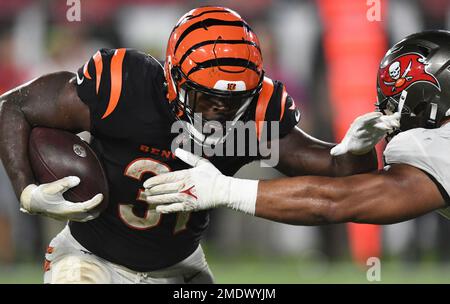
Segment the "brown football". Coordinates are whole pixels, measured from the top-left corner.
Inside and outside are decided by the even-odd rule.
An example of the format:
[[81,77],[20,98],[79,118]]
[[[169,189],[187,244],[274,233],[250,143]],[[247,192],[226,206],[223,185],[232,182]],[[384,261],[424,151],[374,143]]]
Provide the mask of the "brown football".
[[63,195],[67,200],[74,202],[82,202],[90,199],[98,193],[102,193],[104,196],[102,203],[94,211],[102,211],[107,207],[109,190],[105,172],[100,161],[90,146],[75,134],[61,130],[49,128],[36,127],[32,129],[29,140],[29,157],[32,170],[36,179],[40,184],[47,183],[69,176],[75,176],[79,177],[81,181],[79,185],[66,191]]

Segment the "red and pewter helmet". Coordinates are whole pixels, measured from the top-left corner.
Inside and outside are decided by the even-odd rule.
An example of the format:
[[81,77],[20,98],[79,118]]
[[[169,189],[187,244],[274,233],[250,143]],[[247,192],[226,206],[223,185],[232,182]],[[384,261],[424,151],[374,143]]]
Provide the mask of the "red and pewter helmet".
[[450,31],[426,31],[408,36],[393,46],[386,54],[381,63],[377,78],[377,87],[378,99],[377,106],[379,110],[387,114],[401,110],[400,132],[419,127],[428,128],[436,128],[440,126],[442,121],[450,117]]
[[[227,8],[207,6],[194,9],[187,13],[180,19],[170,35],[166,53],[165,72],[168,88],[167,98],[170,103],[174,103],[174,108],[178,119],[183,119],[192,124],[194,120],[195,100],[196,93],[201,93],[205,96],[227,103],[232,103],[236,111],[229,120],[235,123],[243,114],[254,97],[260,92],[264,77],[262,57],[258,38],[246,22],[235,12]],[[199,140],[204,141],[205,138]]]

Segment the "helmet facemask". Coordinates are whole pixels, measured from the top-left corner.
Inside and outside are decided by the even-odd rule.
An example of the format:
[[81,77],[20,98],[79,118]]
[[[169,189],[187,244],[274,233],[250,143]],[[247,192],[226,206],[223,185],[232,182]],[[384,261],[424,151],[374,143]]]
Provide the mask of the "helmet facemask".
[[440,122],[443,118],[438,111],[438,104],[435,100],[431,101],[424,97],[422,100],[408,100],[408,93],[413,94],[417,94],[417,92],[408,92],[414,88],[402,91],[401,96],[392,96],[384,98],[381,102],[377,102],[376,106],[378,111],[380,111],[387,116],[395,113],[401,111],[400,128],[397,129],[389,133],[387,137],[388,141],[397,134],[414,128],[434,128],[439,127]]
[[[257,93],[259,93],[260,87],[256,90],[240,92],[226,92],[212,93],[211,90],[202,90],[190,81],[185,81],[179,88],[175,102],[178,112],[182,114],[176,117],[180,120],[184,121],[186,130],[191,138],[198,144],[205,146],[213,146],[224,143],[227,137],[233,129],[237,122],[243,117]],[[219,107],[227,108],[220,110]]]
[[397,112],[401,113],[400,122],[401,120],[400,128],[394,130],[388,133],[385,140],[389,141],[396,135],[401,132],[410,129],[415,128],[420,126],[420,119],[405,103],[408,93],[405,89],[398,98],[390,96],[385,98],[380,101],[377,101],[376,106],[377,111],[381,112],[385,115],[391,115]]

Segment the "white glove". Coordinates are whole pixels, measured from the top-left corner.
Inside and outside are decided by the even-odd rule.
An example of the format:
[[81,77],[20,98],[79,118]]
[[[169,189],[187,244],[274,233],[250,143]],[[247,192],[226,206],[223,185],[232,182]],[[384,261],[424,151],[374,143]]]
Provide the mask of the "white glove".
[[212,164],[208,160],[181,149],[176,149],[175,154],[180,159],[195,168],[166,173],[147,179],[144,183],[145,193],[148,204],[152,205],[156,205],[156,211],[160,213],[187,212],[208,209],[223,206],[235,209],[253,215],[255,211],[258,181],[239,179],[225,176]]
[[331,155],[336,156],[347,153],[351,153],[357,155],[367,154],[388,132],[400,127],[400,113],[397,112],[390,115],[384,115],[380,112],[371,112],[358,117],[354,120],[341,143],[332,148],[330,152]]
[[91,199],[84,202],[76,203],[65,200],[63,193],[69,189],[75,187],[80,183],[80,178],[73,176],[69,176],[50,183],[38,185],[30,184],[23,190],[20,199],[20,211],[31,214],[41,214],[62,221],[67,220],[85,222],[95,218],[100,214],[89,212],[101,203],[103,199],[103,195],[100,193],[96,195]]

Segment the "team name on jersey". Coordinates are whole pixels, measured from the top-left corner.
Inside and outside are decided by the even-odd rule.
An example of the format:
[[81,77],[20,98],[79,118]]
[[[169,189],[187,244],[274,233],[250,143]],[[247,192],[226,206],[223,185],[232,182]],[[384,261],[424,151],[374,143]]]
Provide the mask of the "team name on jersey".
[[172,151],[168,150],[161,149],[148,146],[149,145],[142,145],[144,144],[140,145],[139,149],[141,152],[148,153],[154,155],[159,156],[163,158],[170,159],[175,159],[176,157]]

